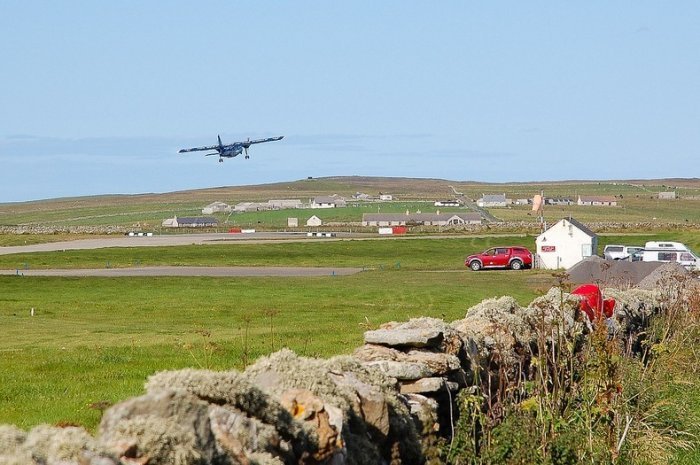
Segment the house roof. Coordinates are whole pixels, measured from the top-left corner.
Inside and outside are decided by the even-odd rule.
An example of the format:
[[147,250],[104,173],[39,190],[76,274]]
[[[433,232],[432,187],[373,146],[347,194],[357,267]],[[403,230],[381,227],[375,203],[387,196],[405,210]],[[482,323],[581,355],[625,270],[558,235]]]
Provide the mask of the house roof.
[[583,202],[615,202],[618,200],[613,196],[579,196],[580,200]]
[[484,202],[506,202],[506,195],[504,194],[483,194],[481,200]]
[[340,197],[334,196],[318,196],[313,198],[313,202],[317,204],[327,203],[330,204],[342,203],[345,200]]
[[573,218],[566,218],[559,221],[562,222],[567,221],[571,224],[584,233],[590,237],[596,237],[597,235],[587,227],[583,224],[577,220]]

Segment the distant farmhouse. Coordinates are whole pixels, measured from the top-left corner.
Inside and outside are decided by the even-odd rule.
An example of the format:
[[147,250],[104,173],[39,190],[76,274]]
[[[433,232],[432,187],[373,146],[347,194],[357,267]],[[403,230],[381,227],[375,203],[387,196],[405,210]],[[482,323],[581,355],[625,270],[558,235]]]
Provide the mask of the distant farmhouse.
[[379,200],[382,201],[393,201],[393,195],[389,194],[381,193],[379,195]]
[[370,200],[370,195],[366,194],[367,193],[356,192],[356,193],[352,195],[352,198],[356,200]]
[[437,226],[460,225],[477,225],[481,224],[481,216],[477,213],[461,213],[457,214],[449,213],[418,213],[414,214],[406,213],[364,213],[362,220],[362,226],[379,226],[377,227],[416,225]]
[[311,200],[310,208],[335,208],[346,207],[346,201],[341,197],[333,195],[335,196],[320,196],[316,197]]
[[213,227],[218,226],[218,219],[211,217],[176,217],[163,220],[162,225],[163,227],[182,228],[196,228]]
[[226,213],[231,212],[232,208],[231,206],[227,204],[222,202],[217,201],[205,206],[202,210],[202,214],[209,215],[216,213]]
[[670,192],[659,192],[657,197],[661,200],[675,200],[677,197],[675,190]]
[[617,199],[613,196],[579,196],[578,198],[577,205],[582,206],[617,206]]
[[482,198],[477,200],[477,206],[484,208],[495,207],[506,207],[508,203],[505,192],[504,194],[482,194]]
[[232,211],[239,213],[245,212],[266,211],[272,210],[293,209],[303,208],[303,203],[298,199],[286,199],[282,200],[269,200],[266,202],[241,202],[233,207]]

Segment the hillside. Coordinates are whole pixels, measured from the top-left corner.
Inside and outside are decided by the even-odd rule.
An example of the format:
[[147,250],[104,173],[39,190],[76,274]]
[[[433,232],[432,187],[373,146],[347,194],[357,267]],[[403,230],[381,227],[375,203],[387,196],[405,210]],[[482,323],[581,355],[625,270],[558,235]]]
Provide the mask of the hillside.
[[[393,194],[395,201],[381,211],[403,211],[416,208],[432,208],[432,204],[414,203],[456,198],[455,190],[467,202],[476,200],[486,193],[504,193],[511,199],[530,198],[541,191],[548,197],[562,197],[574,199],[579,195],[613,195],[620,199],[621,206],[613,209],[602,207],[547,207],[545,217],[555,218],[571,215],[585,221],[616,221],[634,223],[647,223],[700,224],[700,178],[680,179],[597,181],[573,180],[552,182],[512,183],[486,183],[437,179],[427,179],[348,176],[305,179],[289,182],[243,186],[233,186],[166,193],[155,193],[131,195],[107,195],[0,204],[0,226],[34,226],[41,225],[62,227],[75,226],[134,226],[157,227],[165,217],[201,215],[201,208],[214,201],[221,201],[232,205],[246,201],[265,201],[271,199],[298,199],[306,201],[315,196],[336,194],[348,198],[359,192],[375,197],[381,192]],[[534,220],[527,206],[504,209],[493,209],[492,213],[501,220],[530,222]],[[659,201],[657,192],[675,190],[680,199],[672,201]],[[347,221],[360,221],[362,210],[356,213],[346,210]],[[248,218],[243,221],[257,222],[256,218]],[[342,215],[333,221],[344,221]]]

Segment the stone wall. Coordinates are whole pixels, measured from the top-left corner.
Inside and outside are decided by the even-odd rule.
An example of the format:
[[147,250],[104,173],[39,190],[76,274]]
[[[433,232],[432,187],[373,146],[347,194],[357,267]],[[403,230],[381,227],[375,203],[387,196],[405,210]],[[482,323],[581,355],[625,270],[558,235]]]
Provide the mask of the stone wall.
[[[572,338],[581,337],[590,330],[590,323],[581,315],[576,298],[555,288],[522,308],[511,296],[486,300],[467,311],[463,319],[451,322],[430,318],[387,323],[364,334],[364,344],[351,355],[326,359],[304,358],[286,349],[262,358],[242,372],[184,369],[153,374],[146,382],[144,395],[123,401],[106,410],[95,437],[76,427],[61,428],[43,425],[26,432],[12,426],[0,426],[0,464],[82,464],[103,465],[126,464],[331,464],[405,464],[438,463],[435,445],[440,437],[449,438],[457,415],[455,399],[461,390],[484,390],[484,377],[521,377],[543,329]],[[656,290],[610,290],[617,302],[615,318],[609,322],[609,330],[631,335],[661,306]]]

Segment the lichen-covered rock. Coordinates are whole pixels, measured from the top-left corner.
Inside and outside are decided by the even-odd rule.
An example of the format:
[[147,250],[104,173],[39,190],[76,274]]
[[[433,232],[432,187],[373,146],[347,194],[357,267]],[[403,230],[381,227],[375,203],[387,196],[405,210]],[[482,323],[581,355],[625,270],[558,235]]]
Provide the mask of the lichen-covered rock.
[[431,370],[425,364],[406,361],[378,360],[379,361],[365,362],[364,366],[379,370],[387,376],[401,381],[410,380],[415,380],[426,377],[431,376]]
[[442,333],[434,329],[426,329],[421,328],[417,329],[382,329],[367,331],[364,334],[364,339],[366,343],[400,347],[405,346],[421,348],[424,347],[435,347],[439,345],[443,337]]
[[116,457],[104,451],[100,444],[83,428],[75,427],[58,427],[46,425],[39,425],[28,432],[24,446],[30,450],[35,461],[39,463],[56,464],[73,464],[77,465],[88,464],[117,464]]
[[[424,373],[420,377],[443,375],[461,368],[461,362],[457,356],[440,352],[411,349],[405,352],[389,347],[373,344],[365,344],[353,352],[353,356],[364,362],[368,362],[391,361],[412,364],[419,364],[424,366]],[[415,378],[404,378],[393,375],[389,372],[385,371],[386,375],[400,379],[417,379]],[[373,363],[364,363],[369,366],[373,366]]]
[[31,451],[23,445],[26,439],[26,433],[22,430],[14,426],[8,425],[0,425],[0,465],[30,465],[36,463],[32,457]]
[[429,378],[425,378],[411,382],[403,383],[400,388],[402,394],[417,393],[421,394],[445,392],[450,391],[456,391],[460,388],[458,384],[441,377],[433,377]]
[[209,405],[209,417],[211,429],[215,437],[217,446],[224,452],[234,459],[235,463],[247,463],[255,454],[264,452],[282,461],[295,462],[295,457],[292,446],[289,442],[282,440],[275,426],[260,422],[257,418],[252,418],[230,406]]
[[[458,332],[451,325],[440,319],[424,317],[422,318],[413,318],[406,322],[391,322],[385,323],[380,326],[380,330],[405,331],[412,331],[417,330],[423,332],[431,332],[438,331],[441,335],[438,345],[433,346],[437,351],[461,357],[463,354],[463,341]],[[406,343],[408,350],[412,346]],[[368,343],[372,342],[364,340]]]
[[307,390],[301,389],[292,389],[285,392],[280,399],[281,404],[299,421],[303,422],[306,427],[314,432],[317,439],[317,446],[311,455],[314,461],[319,462],[336,460],[344,463],[347,453],[342,436],[343,423],[344,423],[342,411],[337,407],[325,405],[323,401]]
[[226,463],[226,457],[216,446],[215,438],[210,426],[208,404],[195,396],[183,390],[156,390],[145,395],[127,400],[112,407],[105,411],[99,428],[101,441],[104,447],[119,457],[132,459],[147,458],[149,464],[176,463],[180,465],[206,463]]
[[550,338],[555,334],[568,338],[577,338],[585,329],[585,325],[578,316],[578,300],[557,288],[553,288],[545,295],[534,299],[528,307],[521,307],[514,298],[508,296],[486,300],[469,309],[464,319],[453,322],[452,326],[462,334],[471,360],[483,369],[488,369],[492,364],[509,370],[518,365],[536,349],[538,337]]
[[[283,350],[263,358],[247,368],[244,374],[253,383],[275,398],[280,398],[286,391],[304,388],[323,401],[324,405],[336,407],[342,411],[344,420],[342,431],[342,439],[347,449],[347,464],[379,463],[389,461],[392,447],[404,463],[421,463],[423,458],[414,424],[407,406],[399,398],[395,386],[396,380],[382,374],[379,370],[368,369],[358,360],[352,357],[342,356],[324,360],[301,357],[288,350]],[[377,428],[365,420],[370,417],[363,412],[362,390],[358,388],[358,383],[373,387],[375,403],[382,399],[387,409],[389,417],[389,433],[385,436],[378,433]]]
[[292,416],[274,399],[240,373],[235,371],[226,371],[218,372],[207,370],[183,369],[184,370],[160,372],[150,377],[145,384],[147,392],[176,389],[185,391],[208,403],[219,405],[229,405],[264,423],[274,425],[283,437],[287,439],[303,440],[300,426],[292,420]]

